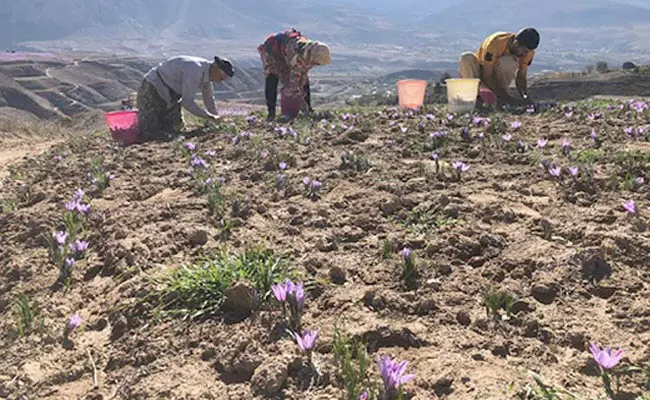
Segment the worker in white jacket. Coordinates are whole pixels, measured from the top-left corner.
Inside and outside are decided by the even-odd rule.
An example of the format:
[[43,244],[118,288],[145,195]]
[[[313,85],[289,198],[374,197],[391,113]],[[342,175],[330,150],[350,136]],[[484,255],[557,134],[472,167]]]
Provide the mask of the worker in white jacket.
[[[151,69],[145,76],[137,95],[138,118],[141,141],[167,139],[171,138],[174,133],[178,133],[183,126],[181,111],[181,106],[197,117],[215,120],[219,118],[215,107],[212,83],[225,80],[234,75],[232,63],[226,59],[216,57],[211,61],[202,58],[187,56],[175,56],[164,61]],[[207,110],[198,106],[195,100],[195,93],[200,90]]]

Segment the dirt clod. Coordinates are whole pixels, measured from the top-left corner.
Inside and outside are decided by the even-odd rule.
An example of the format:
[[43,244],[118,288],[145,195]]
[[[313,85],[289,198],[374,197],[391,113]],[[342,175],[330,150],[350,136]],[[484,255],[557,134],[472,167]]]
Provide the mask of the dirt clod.
[[277,396],[284,385],[288,375],[288,366],[286,361],[282,359],[270,359],[261,364],[255,371],[252,380],[252,387],[255,392],[263,395],[268,398]]

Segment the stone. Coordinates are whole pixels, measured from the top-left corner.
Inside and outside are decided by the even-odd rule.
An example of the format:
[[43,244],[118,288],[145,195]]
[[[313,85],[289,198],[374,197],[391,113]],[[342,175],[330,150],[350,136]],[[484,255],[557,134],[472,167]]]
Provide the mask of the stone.
[[189,237],[189,241],[192,246],[201,246],[205,245],[208,241],[208,233],[204,230],[195,230]]
[[456,316],[456,318],[457,322],[463,326],[467,326],[471,325],[471,318],[469,314],[465,311],[459,311]]
[[451,394],[453,391],[452,387],[454,380],[451,378],[445,378],[447,377],[437,380],[434,384],[434,391],[438,397]]
[[549,284],[535,284],[531,290],[532,296],[539,302],[543,304],[548,305],[552,303],[557,295],[557,292],[554,286]]
[[386,202],[382,203],[380,207],[382,212],[384,216],[388,216],[392,215],[396,212],[401,208],[401,203],[399,199],[394,199]]
[[112,324],[110,339],[112,341],[118,340],[120,338],[127,332],[128,328],[128,322],[125,316],[119,316]]
[[222,307],[224,311],[244,318],[250,315],[252,311],[256,308],[258,297],[256,292],[252,286],[244,282],[240,282],[229,288],[225,293],[225,300]]
[[255,392],[263,395],[267,398],[275,398],[281,390],[288,376],[288,365],[284,360],[270,359],[261,364],[255,371],[252,378],[252,387]]
[[342,268],[338,266],[334,266],[330,268],[329,272],[329,276],[331,281],[336,284],[344,284],[346,281],[346,271]]

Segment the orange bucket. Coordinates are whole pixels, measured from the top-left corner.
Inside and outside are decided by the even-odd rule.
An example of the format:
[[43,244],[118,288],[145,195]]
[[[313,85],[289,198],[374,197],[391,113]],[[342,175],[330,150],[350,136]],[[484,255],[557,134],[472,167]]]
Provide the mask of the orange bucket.
[[398,101],[400,109],[417,109],[423,106],[426,89],[427,85],[427,81],[421,80],[407,79],[409,80],[401,80],[397,82]]

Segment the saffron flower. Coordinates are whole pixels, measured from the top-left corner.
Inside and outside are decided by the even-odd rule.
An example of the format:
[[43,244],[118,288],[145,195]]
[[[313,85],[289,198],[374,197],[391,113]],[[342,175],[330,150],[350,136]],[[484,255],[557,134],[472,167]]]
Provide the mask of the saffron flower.
[[502,136],[502,140],[503,140],[507,142],[508,142],[512,140],[512,135],[510,134],[506,134]]
[[65,259],[64,263],[66,268],[71,269],[76,264],[76,260],[73,258],[69,257]]
[[248,116],[244,119],[250,124],[255,124],[253,123],[257,122],[257,117],[255,115],[251,115],[249,116]]
[[196,156],[193,156],[191,160],[191,166],[195,168],[207,168],[210,166],[209,165],[205,160],[200,157]]
[[378,363],[383,383],[384,395],[387,396],[400,388],[400,386],[415,378],[415,375],[405,375],[406,369],[408,364],[406,361],[398,362],[394,359],[385,355],[382,359],[378,357]]
[[468,171],[470,168],[470,166],[460,161],[454,161],[453,163],[452,161],[452,166],[456,171],[460,176],[460,173]]
[[408,247],[404,247],[402,250],[402,254],[405,260],[408,261],[411,257],[411,249]]
[[312,189],[316,191],[320,189],[322,185],[320,181],[314,180],[312,180],[310,185]]
[[357,400],[369,400],[369,394],[368,392],[364,390],[359,396]]
[[592,354],[594,359],[603,369],[608,370],[613,368],[619,363],[623,356],[623,351],[624,350],[620,349],[613,353],[609,347],[602,349],[594,343],[591,343],[589,348]]
[[522,125],[521,122],[516,120],[511,123],[511,128],[515,130],[519,129],[521,126]]
[[305,137],[304,144],[308,146],[309,145],[311,144],[311,140],[310,137],[307,137],[306,139]]
[[537,146],[541,149],[542,149],[547,146],[548,140],[544,138],[543,138],[537,140]]
[[83,321],[80,315],[78,314],[73,314],[75,315],[71,316],[67,324],[67,328],[69,331],[73,331],[77,329],[82,325]]
[[579,173],[579,168],[574,166],[571,166],[567,169],[569,169],[569,172],[572,177],[577,177]]
[[642,177],[637,177],[635,180],[635,184],[639,186],[644,184],[644,178]]
[[638,210],[637,207],[636,202],[633,200],[629,200],[623,203],[624,210],[625,209],[629,213],[633,215],[636,215]]
[[288,286],[286,281],[285,283],[281,283],[272,285],[271,288],[274,295],[276,299],[280,302],[285,302],[287,298],[288,290]]
[[298,334],[295,335],[296,341],[298,346],[301,351],[308,354],[311,353],[315,346],[318,335],[318,330],[312,331],[303,331],[302,336]]
[[77,240],[69,246],[71,250],[75,253],[81,254],[85,252],[88,248],[89,247],[89,243],[85,241],[79,240]]
[[303,183],[305,186],[309,186],[311,182],[311,179],[309,177],[305,177],[304,179],[303,177]]
[[63,245],[64,245],[68,237],[68,234],[64,231],[59,231],[54,234],[54,238],[57,244],[62,246]]
[[286,170],[287,168],[287,164],[284,162],[280,162],[279,165],[280,170]]
[[435,152],[433,152],[432,155],[432,159],[437,162],[439,159],[439,157],[437,153]]
[[548,170],[550,175],[554,177],[559,177],[561,174],[561,168],[558,166],[553,166]]
[[188,151],[192,152],[196,150],[196,146],[195,144],[190,142],[186,142],[184,145],[184,146]]

